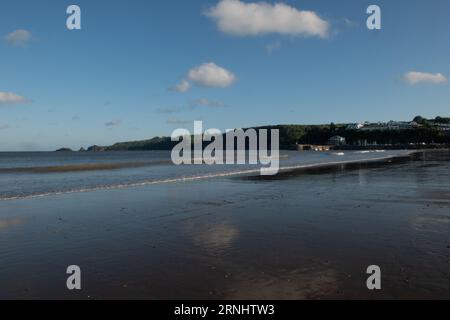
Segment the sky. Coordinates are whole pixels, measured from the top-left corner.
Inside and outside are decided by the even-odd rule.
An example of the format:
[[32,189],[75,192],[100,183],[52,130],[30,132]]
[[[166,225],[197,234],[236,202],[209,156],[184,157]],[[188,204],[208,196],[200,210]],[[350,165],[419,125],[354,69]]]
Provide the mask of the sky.
[[[427,117],[450,116],[450,35],[450,2],[446,0],[398,0],[394,1],[362,0],[293,0],[260,2],[256,0],[127,0],[39,0],[2,0],[0,6],[0,151],[40,151],[66,147],[76,149],[93,145],[108,145],[115,142],[146,139],[156,136],[169,136],[175,128],[193,129],[193,120],[203,120],[205,128],[227,129],[272,124],[348,123],[366,121],[410,120],[418,114]],[[366,25],[367,9],[372,3],[381,7],[381,30],[369,30]],[[81,9],[81,30],[68,30],[66,7],[76,3]]]

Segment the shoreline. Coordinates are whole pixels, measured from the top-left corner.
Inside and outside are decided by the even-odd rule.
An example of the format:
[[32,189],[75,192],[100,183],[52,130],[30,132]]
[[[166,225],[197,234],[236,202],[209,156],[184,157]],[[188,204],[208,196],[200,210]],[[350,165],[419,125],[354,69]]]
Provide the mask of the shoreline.
[[320,171],[325,171],[330,168],[334,167],[355,165],[367,163],[373,163],[394,161],[396,159],[410,158],[415,154],[425,152],[434,152],[434,150],[420,150],[412,151],[406,155],[393,155],[377,157],[378,158],[335,161],[320,163],[306,164],[283,167],[280,167],[278,174],[274,176],[263,176],[259,175],[253,176],[248,176],[256,173],[260,173],[260,167],[253,169],[225,172],[221,172],[196,176],[180,177],[168,179],[155,180],[106,186],[89,187],[72,190],[58,191],[39,194],[34,194],[23,196],[16,196],[0,198],[0,202],[8,201],[33,199],[70,194],[94,192],[98,191],[113,190],[141,187],[155,185],[204,180],[228,177],[239,177],[244,180],[272,180],[281,179],[285,176],[296,172],[297,174],[311,170]]
[[305,174],[323,174],[335,171],[336,169],[348,171],[383,166],[410,161],[415,156],[424,152],[429,152],[429,150],[421,151],[412,152],[407,155],[389,156],[376,158],[368,160],[353,160],[338,162],[332,162],[308,166],[309,165],[298,167],[295,166],[287,168],[275,176],[260,176],[242,177],[242,179],[249,180],[277,180],[293,176],[299,176]]

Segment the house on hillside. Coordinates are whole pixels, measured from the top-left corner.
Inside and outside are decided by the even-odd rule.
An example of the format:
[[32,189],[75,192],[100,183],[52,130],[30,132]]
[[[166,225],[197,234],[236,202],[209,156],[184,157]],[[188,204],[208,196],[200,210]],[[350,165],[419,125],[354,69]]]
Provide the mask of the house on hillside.
[[346,145],[346,139],[344,137],[338,136],[337,135],[332,137],[328,140],[327,144],[333,146],[339,146]]
[[348,124],[346,128],[346,130],[358,130],[364,127],[364,124],[359,123],[356,123],[352,124]]

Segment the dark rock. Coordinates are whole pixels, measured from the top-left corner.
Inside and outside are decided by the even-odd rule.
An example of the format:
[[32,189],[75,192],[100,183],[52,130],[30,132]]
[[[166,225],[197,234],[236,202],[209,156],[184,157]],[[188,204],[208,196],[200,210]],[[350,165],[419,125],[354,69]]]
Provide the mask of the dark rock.
[[104,147],[99,146],[95,145],[94,146],[90,146],[87,150],[89,152],[101,152],[106,150],[106,148]]

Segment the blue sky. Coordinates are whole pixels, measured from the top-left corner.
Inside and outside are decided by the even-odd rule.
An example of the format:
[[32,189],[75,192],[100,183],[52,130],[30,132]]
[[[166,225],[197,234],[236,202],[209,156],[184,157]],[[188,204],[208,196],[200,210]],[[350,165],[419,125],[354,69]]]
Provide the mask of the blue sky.
[[[222,129],[270,124],[302,124],[340,122],[408,120],[419,114],[429,117],[450,115],[450,91],[447,79],[450,75],[450,2],[446,0],[417,1],[311,0],[286,0],[281,11],[275,11],[275,1],[269,1],[264,5],[257,1],[217,0],[169,0],[159,1],[135,0],[125,1],[1,0],[0,10],[0,150],[51,150],[64,146],[75,148],[94,144],[107,145],[114,142],[148,138],[158,135],[170,135],[173,129],[180,127],[192,128],[192,120],[201,119],[206,127]],[[371,31],[366,28],[366,9],[371,4],[380,5],[382,12],[382,30]],[[71,4],[80,5],[82,12],[82,29],[70,31],[66,28],[66,8]],[[271,18],[261,22],[245,13],[251,3],[253,9]],[[175,87],[184,81],[186,90],[182,92]],[[299,18],[305,10],[310,11],[307,19]]]

